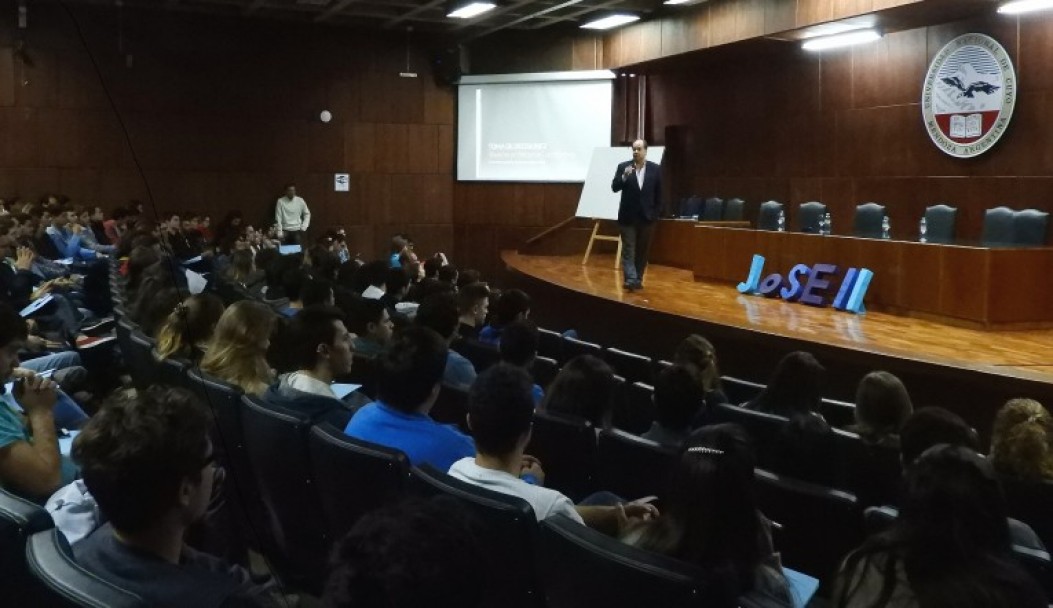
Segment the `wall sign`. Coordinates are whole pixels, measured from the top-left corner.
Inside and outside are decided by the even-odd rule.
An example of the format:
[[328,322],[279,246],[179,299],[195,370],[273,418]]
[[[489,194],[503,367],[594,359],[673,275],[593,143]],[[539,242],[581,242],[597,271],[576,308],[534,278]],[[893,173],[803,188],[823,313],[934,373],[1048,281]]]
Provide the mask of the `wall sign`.
[[978,156],[993,147],[1006,130],[1014,110],[1017,92],[1016,74],[1012,63],[1005,49],[994,39],[986,35],[973,33],[959,36],[940,49],[930,65],[923,85],[922,108],[926,129],[933,142],[944,152],[954,157],[967,158]]
[[339,192],[349,192],[350,178],[349,174],[343,173],[334,174],[334,191]]
[[745,282],[739,284],[737,288],[740,293],[773,297],[778,297],[791,302],[796,301],[813,306],[822,307],[832,302],[829,296],[833,295],[832,303],[835,309],[861,314],[865,313],[863,302],[867,290],[874,275],[869,269],[848,268],[843,274],[840,285],[835,294],[831,287],[839,273],[837,265],[827,264],[816,264],[810,267],[804,264],[796,264],[785,277],[776,273],[770,274],[762,279],[765,257],[754,254],[748,277]]

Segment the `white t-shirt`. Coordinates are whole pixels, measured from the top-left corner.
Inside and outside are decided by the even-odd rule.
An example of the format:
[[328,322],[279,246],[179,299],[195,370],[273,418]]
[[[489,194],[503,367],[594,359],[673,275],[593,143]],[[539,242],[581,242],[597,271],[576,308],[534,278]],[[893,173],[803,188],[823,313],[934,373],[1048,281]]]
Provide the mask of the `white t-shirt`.
[[370,299],[380,299],[384,294],[385,296],[385,291],[379,287],[371,285],[365,289],[362,294],[361,294],[363,298]]
[[505,472],[481,467],[476,464],[474,457],[467,457],[455,462],[448,471],[450,476],[493,491],[522,498],[530,504],[538,521],[560,514],[564,515],[579,523],[584,523],[570,499],[556,490],[535,486]]

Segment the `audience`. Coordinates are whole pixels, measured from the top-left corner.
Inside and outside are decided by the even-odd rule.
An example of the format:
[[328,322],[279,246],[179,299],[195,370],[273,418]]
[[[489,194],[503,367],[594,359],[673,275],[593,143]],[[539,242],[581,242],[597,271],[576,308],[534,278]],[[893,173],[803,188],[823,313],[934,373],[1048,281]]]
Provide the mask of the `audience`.
[[870,607],[1039,608],[1047,606],[1045,594],[1033,579],[1013,560],[1005,506],[997,479],[989,462],[965,446],[938,445],[926,451],[907,471],[905,495],[901,512],[889,530],[872,537],[847,557],[842,568],[834,598],[837,607]]
[[706,392],[703,383],[699,377],[700,371],[693,365],[676,364],[661,371],[656,378],[654,389],[655,420],[650,429],[641,436],[667,447],[678,449],[691,433],[693,421],[698,418],[705,405]]
[[[438,294],[431,296],[421,303],[416,315],[415,322],[419,326],[428,328],[439,334],[446,341],[448,348],[457,337],[457,329],[459,320],[456,295],[450,294]],[[455,350],[449,350],[442,385],[467,392],[476,378],[476,370],[470,361]]]
[[277,384],[266,391],[265,400],[271,403],[307,413],[313,420],[330,422],[339,428],[345,428],[351,417],[351,409],[333,392],[331,385],[335,378],[348,373],[352,366],[351,340],[355,337],[344,326],[342,312],[335,308],[324,306],[313,306],[301,310],[282,331],[281,341],[289,350],[289,361],[296,370],[281,375]]
[[446,366],[448,350],[445,340],[432,330],[422,327],[408,327],[396,336],[387,351],[379,357],[378,400],[362,408],[353,417],[345,429],[347,435],[366,441],[395,448],[405,453],[413,465],[429,464],[441,471],[447,471],[453,463],[462,458],[475,455],[473,440],[451,426],[442,425],[431,419],[428,415],[438,395]]
[[458,307],[460,315],[458,333],[461,338],[477,340],[488,313],[490,290],[485,284],[476,282],[460,287],[458,291]]
[[[503,333],[500,347],[501,361],[530,372],[537,355],[539,346],[539,336],[536,326],[526,321],[518,321],[509,325]],[[536,382],[532,387],[532,395],[535,406],[540,405],[544,397],[544,391]]]
[[269,585],[258,585],[247,571],[185,546],[183,539],[187,529],[204,515],[213,495],[220,490],[209,430],[212,423],[210,414],[190,393],[177,389],[153,388],[133,398],[119,396],[94,416],[73,442],[73,456],[81,468],[84,480],[106,523],[72,547],[77,562],[96,576],[137,594],[152,606],[275,606]]
[[697,377],[700,381],[705,394],[705,404],[708,409],[716,405],[729,402],[721,387],[721,376],[718,368],[715,348],[708,340],[697,334],[691,334],[678,345],[674,355],[673,363],[693,367],[698,371]]
[[817,415],[822,397],[821,393],[825,377],[825,368],[809,353],[796,350],[781,359],[765,388],[756,398],[743,406],[747,408],[788,418],[811,414]]
[[1029,399],[1011,399],[999,410],[995,419],[990,454],[991,464],[1000,475],[1008,479],[1035,483],[1044,482],[1053,482],[1053,417],[1039,402]]
[[158,330],[156,351],[159,359],[179,359],[196,364],[200,362],[205,353],[216,326],[224,311],[222,300],[213,294],[203,293],[191,296],[176,306]]
[[225,310],[218,323],[201,362],[201,369],[207,374],[239,387],[247,393],[261,397],[273,380],[273,373],[266,359],[275,315],[272,310],[265,305],[255,301],[245,300],[233,304]]
[[331,307],[335,304],[332,284],[329,280],[316,278],[307,278],[303,285],[301,292],[301,300],[303,308],[314,306],[326,306]]
[[512,289],[501,293],[493,307],[491,322],[480,331],[478,339],[481,343],[499,346],[502,330],[513,322],[528,319],[532,302],[526,293],[517,289]]
[[304,305],[302,298],[302,291],[309,278],[306,272],[301,268],[292,268],[285,271],[282,277],[282,288],[284,296],[289,300],[288,305],[280,311],[284,316],[289,317],[295,316]]
[[725,594],[721,605],[737,606],[736,598],[766,606],[794,606],[788,584],[781,571],[778,555],[774,552],[771,535],[771,523],[759,512],[754,487],[755,456],[746,432],[735,424],[710,425],[691,434],[671,475],[661,517],[631,526],[622,535],[623,542],[701,566]]
[[362,298],[379,300],[385,293],[385,285],[389,272],[389,267],[381,261],[368,263],[361,268],[358,273],[361,277],[361,281],[367,285],[361,293]]
[[358,354],[369,357],[375,357],[385,353],[392,338],[394,326],[388,309],[376,299],[370,299],[362,297],[352,301],[348,317],[352,322],[351,330],[357,334],[352,343],[353,350]]
[[913,406],[909,395],[904,385],[896,376],[884,371],[876,371],[868,374],[860,381],[856,392],[855,411],[856,424],[848,430],[858,433],[868,444],[899,448],[899,430],[913,412]]
[[609,428],[615,385],[614,372],[606,362],[592,355],[581,355],[569,361],[564,365],[547,391],[541,407],[545,412],[573,416],[583,419],[597,429]]

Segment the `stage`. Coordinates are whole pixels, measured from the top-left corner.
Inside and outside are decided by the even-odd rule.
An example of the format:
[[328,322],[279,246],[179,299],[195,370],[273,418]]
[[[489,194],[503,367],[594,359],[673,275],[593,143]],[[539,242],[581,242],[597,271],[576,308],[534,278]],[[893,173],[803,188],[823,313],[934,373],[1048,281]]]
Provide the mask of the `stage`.
[[915,318],[875,312],[859,315],[737,293],[732,283],[695,281],[691,271],[659,265],[649,265],[643,291],[632,293],[621,289],[622,279],[611,255],[593,255],[587,266],[581,266],[581,256],[525,255],[507,250],[501,254],[509,272],[509,280],[535,297],[534,315],[542,326],[559,328],[571,323],[586,340],[669,359],[676,344],[688,332],[696,331],[710,338],[717,347],[722,373],[762,382],[783,354],[797,349],[812,351],[829,370],[829,397],[851,400],[857,380],[870,370],[885,369],[902,377],[918,406],[934,404],[958,411],[984,433],[994,412],[1007,398],[1027,396],[1053,406],[1053,330],[976,330]]

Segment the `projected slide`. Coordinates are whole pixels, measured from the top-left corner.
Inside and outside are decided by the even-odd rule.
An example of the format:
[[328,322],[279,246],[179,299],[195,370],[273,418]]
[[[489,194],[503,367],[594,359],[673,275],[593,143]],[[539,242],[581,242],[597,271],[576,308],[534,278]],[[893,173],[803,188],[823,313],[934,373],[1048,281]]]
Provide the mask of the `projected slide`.
[[592,152],[597,147],[609,145],[611,126],[611,84],[609,80],[594,81],[463,84],[459,87],[458,128],[458,179],[470,181],[521,181],[584,182]]

